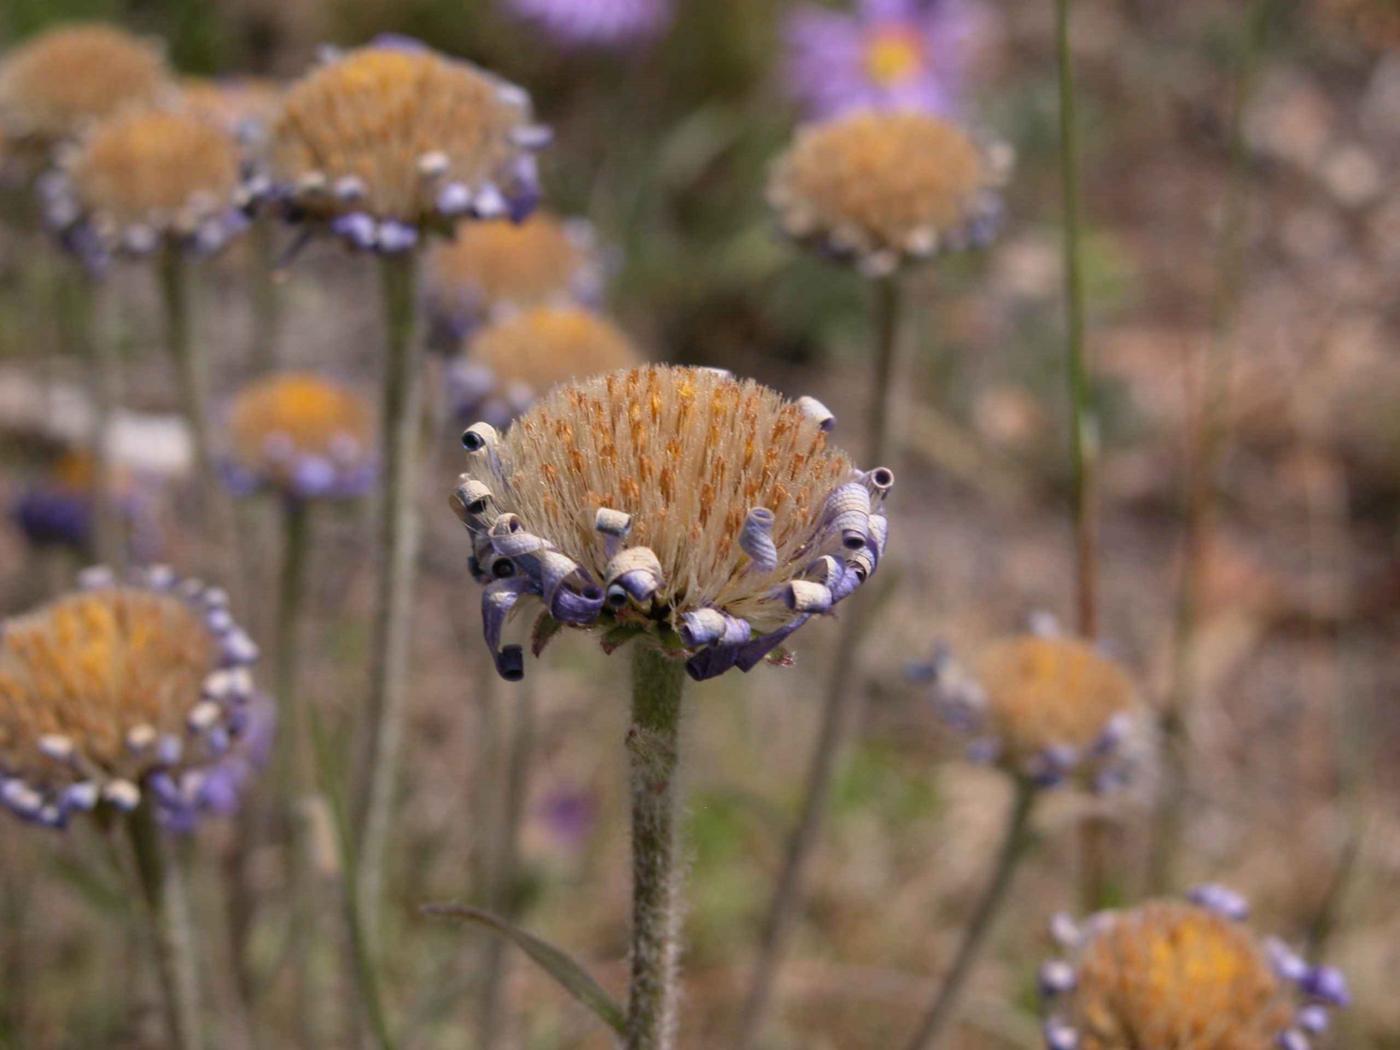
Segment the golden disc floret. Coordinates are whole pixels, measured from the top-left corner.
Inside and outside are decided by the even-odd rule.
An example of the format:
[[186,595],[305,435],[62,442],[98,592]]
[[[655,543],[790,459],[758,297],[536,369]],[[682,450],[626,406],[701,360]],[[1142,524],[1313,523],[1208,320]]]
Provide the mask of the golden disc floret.
[[548,390],[565,381],[625,368],[639,363],[640,356],[629,338],[613,322],[579,306],[540,306],[484,327],[472,338],[463,357],[449,371],[449,391],[456,414],[466,421],[484,420],[501,428]]
[[293,498],[343,498],[361,495],[374,483],[375,471],[373,412],[366,400],[355,391],[311,374],[291,373],[263,379],[241,392],[231,405],[229,426],[232,442],[229,478],[242,492],[267,487]]
[[792,403],[768,388],[710,369],[647,365],[562,385],[538,401],[501,435],[489,424],[475,424],[463,437],[471,458],[452,502],[473,538],[473,574],[487,586],[483,601],[488,642],[500,661],[499,638],[504,618],[522,598],[539,598],[550,618],[565,625],[621,627],[636,633],[651,633],[689,656],[692,676],[705,678],[736,665],[747,671],[811,615],[828,611],[875,571],[888,531],[881,503],[894,478],[888,470],[859,471],[826,439],[832,416],[811,398]]
[[169,72],[160,47],[108,24],[78,24],[63,25],[38,35],[11,50],[0,63],[0,127],[11,149],[28,148],[40,161],[50,148],[77,135],[91,124],[131,105],[148,105],[156,102],[170,89]]
[[785,232],[839,257],[852,258],[866,273],[885,274],[908,262],[929,257],[939,251],[979,244],[991,237],[1000,206],[997,192],[1007,163],[1003,149],[983,149],[955,124],[934,115],[912,112],[862,112],[800,129],[792,146],[775,162],[767,194]]
[[184,827],[205,809],[227,810],[266,748],[272,720],[264,699],[255,695],[246,668],[257,656],[256,646],[228,616],[224,594],[193,581],[179,582],[168,570],[154,567],[118,584],[105,569],[87,573],[88,589],[68,594],[33,612],[5,621],[0,639],[0,803],[28,821],[59,827],[74,813],[105,805],[128,811],[148,796],[168,824]]
[[399,252],[413,246],[423,231],[450,232],[453,221],[462,216],[523,218],[537,201],[538,189],[532,152],[548,139],[545,130],[531,123],[529,97],[523,90],[467,63],[418,47],[402,45],[361,47],[334,59],[290,87],[273,128],[270,157],[272,179],[292,218],[326,221],[333,231],[357,247]]

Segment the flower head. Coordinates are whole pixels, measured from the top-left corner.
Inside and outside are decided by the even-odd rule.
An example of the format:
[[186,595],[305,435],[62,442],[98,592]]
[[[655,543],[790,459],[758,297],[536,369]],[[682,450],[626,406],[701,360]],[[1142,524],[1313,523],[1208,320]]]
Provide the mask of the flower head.
[[536,655],[560,625],[607,628],[605,647],[645,633],[687,661],[692,677],[709,678],[735,666],[749,671],[813,615],[827,612],[873,574],[884,549],[888,525],[881,506],[894,476],[884,467],[862,473],[826,441],[833,417],[810,397],[792,403],[765,387],[710,369],[646,366],[556,387],[500,435],[488,424],[476,424],[462,437],[471,459],[451,502],[472,537],[472,574],[482,584],[485,636],[501,675],[515,679],[522,673],[523,647],[500,644],[507,617],[527,604],[541,607],[532,643]]
[[[12,507],[13,518],[28,542],[37,547],[66,547],[80,552],[88,550],[93,539],[94,495],[97,468],[91,454],[86,451],[69,451],[58,457],[52,466],[23,491]],[[116,509],[126,518],[137,536],[151,527],[130,477],[120,473],[113,481]]]
[[1307,1050],[1310,1036],[1327,1028],[1329,1008],[1347,1002],[1346,984],[1340,973],[1330,967],[1312,967],[1278,940],[1261,940],[1244,924],[1243,899],[1220,887],[1205,887],[1188,903],[1154,901],[1130,910],[1098,913],[1078,928],[1067,916],[1056,919],[1055,932],[1070,956],[1044,965],[1040,982],[1053,1010],[1045,1028],[1049,1050],[1130,1050],[1137,1047],[1173,1050]]
[[456,414],[463,422],[480,420],[501,428],[548,390],[564,381],[625,368],[638,363],[640,356],[626,335],[609,321],[579,306],[541,306],[500,321],[479,331],[472,339],[464,356],[453,363],[447,377],[448,391]]
[[168,569],[151,568],[120,584],[104,569],[84,573],[84,589],[5,622],[0,637],[0,803],[23,819],[59,828],[75,813],[105,807],[127,812],[148,797],[168,827],[188,830],[203,812],[228,812],[269,747],[273,716],[269,700],[254,691],[248,667],[258,656],[255,644],[230,618],[223,593],[194,581],[178,581]]
[[290,87],[273,128],[270,159],[273,195],[282,202],[290,219],[322,222],[354,247],[391,252],[411,249],[425,232],[449,233],[460,217],[523,219],[539,198],[534,152],[549,140],[548,130],[531,122],[530,98],[523,90],[469,64],[396,41],[363,47],[333,59]]
[[95,122],[127,106],[153,104],[169,89],[168,70],[160,47],[113,26],[80,23],[61,26],[41,34],[11,50],[0,64],[0,129],[9,150],[26,155],[35,167],[44,165],[53,146],[71,139]]
[[260,157],[265,150],[272,123],[281,105],[283,86],[274,80],[253,77],[224,79],[185,77],[179,84],[181,105],[222,128],[236,139],[250,156]]
[[500,313],[541,305],[596,301],[601,291],[601,268],[593,250],[593,229],[585,222],[563,220],[538,211],[519,224],[503,220],[459,223],[454,240],[437,243],[425,259],[425,282],[430,314],[437,332],[437,342],[453,349],[475,325]]
[[944,653],[932,664],[937,708],[950,723],[971,737],[970,752],[978,759],[993,760],[1009,772],[1049,787],[1076,776],[1100,790],[1118,786],[1131,773],[1144,724],[1130,679],[1120,666],[1083,640],[1027,634],[1001,640],[984,647],[966,672]]
[[230,414],[231,454],[225,470],[234,488],[248,493],[263,487],[294,499],[354,498],[371,489],[376,476],[372,409],[357,393],[312,375],[291,372],[261,380],[242,391],[233,402]]
[[981,33],[983,20],[978,8],[967,0],[860,0],[854,12],[846,13],[807,3],[791,13],[785,24],[786,78],[789,91],[814,118],[826,118],[857,110],[911,110],[948,115],[953,112],[967,68],[967,58]]
[[566,46],[588,47],[592,46],[609,47],[622,46],[653,38],[663,33],[673,17],[673,0],[509,0],[509,7],[517,16],[534,24],[556,43]]
[[985,242],[994,230],[1000,207],[997,189],[1008,165],[1001,149],[983,149],[954,124],[924,113],[864,113],[802,128],[791,147],[776,162],[769,181],[768,197],[785,232],[839,258],[850,259],[871,275],[884,275],[904,264],[928,258],[943,250],[959,249]]
[[204,253],[216,252],[246,227],[247,221],[238,203],[241,180],[241,160],[237,141],[217,126],[186,110],[152,108],[126,111],[100,123],[41,185],[46,218],[68,247],[90,263],[100,265],[115,253],[141,257],[168,245]]

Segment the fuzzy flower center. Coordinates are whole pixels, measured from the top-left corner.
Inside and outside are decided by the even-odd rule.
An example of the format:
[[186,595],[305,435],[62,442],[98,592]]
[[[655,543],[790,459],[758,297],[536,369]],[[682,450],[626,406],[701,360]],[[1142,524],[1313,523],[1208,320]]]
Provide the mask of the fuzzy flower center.
[[0,643],[0,765],[13,774],[39,773],[41,745],[46,738],[67,739],[87,761],[108,772],[119,772],[131,730],[146,726],[160,733],[183,735],[187,713],[199,699],[202,683],[217,665],[217,648],[208,628],[195,611],[175,596],[115,588],[65,597],[33,613],[7,622]]
[[119,223],[151,221],[161,224],[195,211],[195,218],[229,207],[239,180],[239,157],[235,140],[218,128],[190,113],[153,110],[123,115],[104,123],[78,154],[71,173],[78,198],[94,212]]
[[279,176],[295,184],[311,178],[329,187],[354,186],[343,202],[328,194],[324,202],[327,213],[356,208],[378,217],[413,222],[434,211],[435,184],[423,165],[425,157],[441,157],[442,175],[472,186],[492,178],[515,153],[509,134],[526,118],[526,103],[500,83],[468,65],[427,52],[371,46],[352,52],[314,72],[290,90],[273,134],[273,165]]
[[0,68],[0,123],[16,135],[55,139],[73,134],[82,124],[104,117],[129,104],[154,102],[166,83],[166,66],[157,48],[121,30],[101,25],[77,25],[48,32],[15,49]]
[[920,71],[924,59],[922,43],[917,32],[911,26],[896,24],[877,28],[871,33],[865,48],[864,61],[866,71],[871,80],[882,87],[896,86],[912,78]]
[[1078,961],[1078,984],[1071,1000],[1072,1016],[1086,1050],[1129,1050],[1138,1046],[1170,1050],[1269,1050],[1289,1023],[1293,1012],[1286,991],[1249,931],[1197,906],[1172,903],[1156,903],[1110,917],[1106,926],[1092,934]]
[[240,394],[231,409],[230,424],[236,455],[245,467],[276,472],[291,465],[299,455],[346,459],[365,454],[372,440],[372,412],[363,399],[351,391],[311,375],[291,374],[266,379]]
[[622,369],[635,363],[638,356],[628,339],[615,325],[579,307],[538,307],[482,331],[471,343],[469,361],[490,369],[498,384],[520,383],[540,394],[567,379]]
[[454,240],[435,245],[428,262],[427,278],[435,293],[445,298],[464,297],[478,299],[485,304],[504,302],[527,305],[566,292],[583,260],[580,252],[559,220],[539,213],[519,224],[503,220],[462,223]]
[[1007,755],[1013,759],[1026,759],[1051,749],[1067,747],[1081,754],[1094,745],[1116,715],[1128,713],[1133,705],[1133,688],[1124,671],[1086,644],[1073,639],[1024,636],[993,643],[978,657],[975,674],[984,691],[993,730]]
[[[663,583],[656,596],[674,621],[684,612],[710,606],[749,620],[758,631],[776,628],[792,617],[774,592],[808,551],[830,491],[853,474],[848,458],[829,446],[819,421],[767,388],[711,370],[651,366],[613,373],[555,390],[513,423],[492,456],[474,457],[467,473],[495,491],[502,510],[517,513],[524,529],[550,541],[600,580],[610,557],[596,527],[597,512],[603,507],[632,516],[627,544],[649,548],[658,559]],[[739,544],[747,516],[756,507],[770,510],[777,559],[771,569],[759,569]]]

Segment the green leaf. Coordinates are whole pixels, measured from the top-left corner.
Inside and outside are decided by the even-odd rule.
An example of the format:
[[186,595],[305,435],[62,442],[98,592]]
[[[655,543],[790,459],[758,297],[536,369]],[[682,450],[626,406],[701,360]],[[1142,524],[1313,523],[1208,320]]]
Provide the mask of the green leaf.
[[525,932],[506,920],[481,909],[458,904],[429,904],[422,907],[423,914],[433,917],[452,919],[480,925],[512,942],[549,974],[567,991],[619,1035],[624,1034],[625,1014],[621,1006],[575,961],[561,950]]

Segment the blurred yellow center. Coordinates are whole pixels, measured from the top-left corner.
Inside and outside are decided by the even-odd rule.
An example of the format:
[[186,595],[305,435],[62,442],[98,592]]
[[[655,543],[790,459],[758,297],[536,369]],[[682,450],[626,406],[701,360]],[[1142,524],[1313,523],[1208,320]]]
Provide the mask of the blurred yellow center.
[[360,451],[368,449],[372,436],[372,413],[365,401],[354,392],[313,375],[293,373],[269,378],[251,386],[236,397],[231,411],[230,424],[236,453],[244,465],[257,470],[267,465],[270,440],[285,443],[286,451],[295,455],[329,455],[337,442],[352,439]]
[[977,656],[975,674],[986,694],[989,717],[1006,756],[1013,761],[1029,758],[1055,746],[1068,747],[1082,753],[1098,739],[1115,715],[1129,711],[1133,703],[1133,688],[1126,674],[1114,663],[1083,642],[1067,638],[1049,638],[1027,635],[995,642]]
[[1289,1022],[1292,1010],[1287,994],[1250,931],[1193,904],[1152,903],[1131,911],[1113,914],[1105,927],[1093,932],[1078,961],[1078,984],[1069,1001],[1073,1024],[1079,1029],[1083,1050],[1128,1050],[1144,1046],[1160,1050],[1269,1050]]
[[566,293],[582,261],[580,252],[558,219],[538,212],[520,225],[506,220],[460,223],[455,240],[435,245],[429,257],[426,277],[434,292],[444,297],[475,297],[486,307],[504,303],[527,306]]
[[539,394],[566,380],[619,369],[638,363],[638,355],[626,336],[612,323],[580,307],[538,307],[485,329],[472,341],[468,354],[470,360],[490,368],[498,383],[520,382]]
[[878,85],[888,87],[901,83],[917,73],[922,63],[923,55],[921,43],[917,35],[909,28],[900,26],[881,29],[874,33],[866,47],[865,64],[867,74]]
[[0,642],[0,762],[18,774],[37,768],[39,739],[50,734],[69,738],[83,757],[110,771],[121,762],[128,731],[140,725],[183,736],[185,716],[199,699],[202,682],[215,667],[216,651],[211,633],[196,612],[175,596],[136,590],[116,588],[66,596],[30,614],[7,621]]

